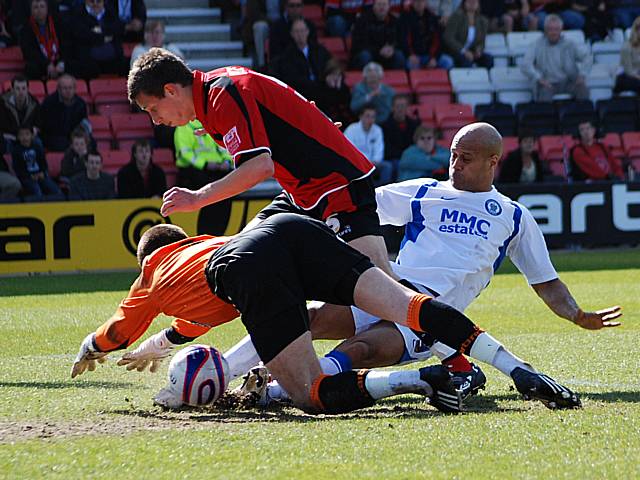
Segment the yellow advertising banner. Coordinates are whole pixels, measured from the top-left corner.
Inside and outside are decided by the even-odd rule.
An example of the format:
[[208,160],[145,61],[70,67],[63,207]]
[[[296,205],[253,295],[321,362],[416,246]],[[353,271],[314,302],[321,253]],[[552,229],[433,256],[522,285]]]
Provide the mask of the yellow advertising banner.
[[145,230],[159,223],[173,223],[184,228],[188,234],[232,235],[238,232],[254,217],[257,212],[270,202],[270,198],[240,198],[209,207],[198,212],[174,214],[169,218],[162,217],[159,212],[161,201],[156,199],[9,204],[0,204],[0,275],[45,272],[58,272],[133,269],[137,267],[135,254],[137,243]]

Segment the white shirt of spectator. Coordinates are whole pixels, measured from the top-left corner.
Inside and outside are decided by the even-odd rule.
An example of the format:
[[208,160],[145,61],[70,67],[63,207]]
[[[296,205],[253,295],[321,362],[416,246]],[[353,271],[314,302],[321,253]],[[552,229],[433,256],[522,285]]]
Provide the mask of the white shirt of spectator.
[[360,121],[349,125],[345,130],[344,134],[355,147],[373,163],[377,164],[383,161],[384,153],[384,140],[382,128],[374,123],[368,131],[365,131]]
[[400,277],[439,293],[438,299],[462,311],[488,286],[491,278],[507,255],[532,285],[559,278],[550,260],[543,235],[530,212],[522,205],[501,194],[493,186],[491,191],[475,193],[455,189],[450,182],[422,178],[376,188],[377,208],[381,223],[406,227],[405,234],[396,262],[391,264],[393,269]]

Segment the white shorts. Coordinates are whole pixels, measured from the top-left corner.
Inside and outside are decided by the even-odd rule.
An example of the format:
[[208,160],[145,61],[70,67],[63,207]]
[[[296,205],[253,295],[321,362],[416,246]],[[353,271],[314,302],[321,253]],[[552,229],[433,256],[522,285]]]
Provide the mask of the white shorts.
[[[403,354],[398,364],[402,364],[426,360],[432,357],[432,353],[429,349],[413,331],[407,327],[394,323],[394,325],[399,331],[403,338],[405,346]],[[354,320],[355,334],[356,335],[369,329],[382,320],[356,307],[351,307]]]

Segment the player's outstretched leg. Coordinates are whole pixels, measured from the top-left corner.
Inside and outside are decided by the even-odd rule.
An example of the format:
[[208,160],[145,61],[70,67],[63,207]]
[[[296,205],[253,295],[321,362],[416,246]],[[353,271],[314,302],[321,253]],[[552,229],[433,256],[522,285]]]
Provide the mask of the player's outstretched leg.
[[523,396],[527,400],[540,400],[548,409],[557,409],[580,408],[581,402],[578,395],[546,375],[539,373],[533,372],[517,367],[511,372],[511,376],[517,389]]

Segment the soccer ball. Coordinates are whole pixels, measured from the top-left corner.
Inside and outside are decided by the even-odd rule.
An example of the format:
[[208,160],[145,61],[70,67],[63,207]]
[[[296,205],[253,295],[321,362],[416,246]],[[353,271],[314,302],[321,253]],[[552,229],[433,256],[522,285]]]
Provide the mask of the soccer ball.
[[192,406],[203,406],[213,404],[226,389],[229,372],[228,363],[219,351],[210,346],[202,345],[193,345],[179,351],[170,362],[168,371],[169,387],[177,397],[181,399],[183,403]]

